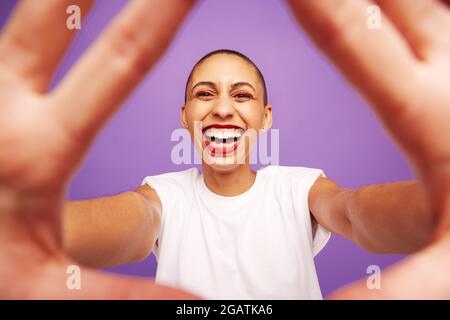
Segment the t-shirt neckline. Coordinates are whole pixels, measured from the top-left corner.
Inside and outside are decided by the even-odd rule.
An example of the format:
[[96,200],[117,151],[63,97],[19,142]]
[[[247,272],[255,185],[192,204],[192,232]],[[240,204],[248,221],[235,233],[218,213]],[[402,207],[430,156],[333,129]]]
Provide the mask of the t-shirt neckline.
[[244,192],[234,196],[226,196],[220,195],[216,193],[209,189],[204,180],[204,176],[202,172],[199,178],[200,186],[208,197],[210,197],[221,200],[227,200],[231,201],[236,200],[240,200],[250,196],[254,193],[255,193],[260,183],[261,177],[261,170],[256,170],[256,175],[255,180],[251,186],[250,187],[250,188],[245,191]]

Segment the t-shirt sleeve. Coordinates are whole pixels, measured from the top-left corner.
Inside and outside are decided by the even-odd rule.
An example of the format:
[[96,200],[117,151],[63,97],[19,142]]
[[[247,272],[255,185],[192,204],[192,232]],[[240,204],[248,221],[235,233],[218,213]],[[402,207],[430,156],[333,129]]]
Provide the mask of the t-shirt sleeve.
[[140,185],[148,185],[156,191],[161,202],[162,211],[161,222],[161,228],[157,238],[153,251],[158,258],[159,254],[159,249],[163,241],[165,228],[169,217],[173,214],[176,204],[183,195],[183,190],[187,190],[186,183],[189,183],[193,170],[188,170],[190,171],[171,172],[158,175],[150,176],[145,177]]
[[169,209],[168,207],[169,201],[168,202],[170,192],[169,191],[170,189],[168,185],[167,181],[165,181],[164,176],[156,175],[158,176],[148,176],[143,179],[141,185],[147,185],[155,190],[161,202],[162,213],[161,220],[161,227],[160,232],[157,237],[155,245],[152,251],[153,251],[158,258],[159,255],[159,243],[161,240],[161,234],[165,224],[165,218],[168,213]]
[[141,185],[147,185],[154,189],[158,195],[160,199],[162,208],[162,218],[169,210],[168,206],[170,202],[169,199],[170,195],[174,196],[175,192],[171,187],[166,175],[157,175],[153,176],[148,176],[143,179]]
[[316,222],[315,221],[311,224],[313,224],[313,229],[315,229],[313,233],[313,256],[315,257],[325,246],[329,240],[331,236],[331,232],[326,229]]
[[297,189],[294,193],[296,196],[296,200],[300,202],[299,210],[306,208],[305,212],[306,216],[305,218],[308,223],[307,231],[311,233],[311,241],[312,247],[311,249],[314,257],[325,247],[331,236],[332,233],[316,222],[311,213],[308,202],[309,191],[319,177],[326,177],[325,173],[321,169],[301,168],[299,174],[296,178],[298,182],[293,185]]

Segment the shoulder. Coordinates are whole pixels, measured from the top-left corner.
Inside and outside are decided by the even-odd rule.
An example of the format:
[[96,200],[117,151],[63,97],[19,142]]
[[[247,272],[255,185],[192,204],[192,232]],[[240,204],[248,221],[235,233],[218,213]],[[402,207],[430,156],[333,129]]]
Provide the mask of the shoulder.
[[145,177],[142,182],[142,185],[146,184],[150,186],[154,184],[166,185],[167,186],[171,185],[175,186],[179,185],[184,187],[186,183],[187,184],[191,183],[194,179],[198,177],[199,173],[197,168],[193,167],[182,171],[171,172],[155,175]]
[[199,175],[198,169],[194,167],[189,169],[175,172],[169,172],[161,174],[148,176],[144,178],[141,184],[141,187],[136,190],[137,191],[145,196],[149,201],[156,201],[161,207],[163,220],[164,222],[166,216],[171,214],[181,204],[185,204],[186,201],[192,198],[190,193],[194,192],[194,184]]
[[156,193],[163,204],[171,202],[172,203],[184,196],[186,194],[194,190],[194,184],[199,175],[198,169],[194,167],[181,171],[171,172],[155,175],[145,177],[140,186],[148,186]]
[[325,177],[325,174],[323,170],[318,168],[305,167],[295,166],[268,166],[260,170],[260,174],[265,178],[270,181],[274,183],[290,184],[297,185],[307,185],[311,186],[319,177]]

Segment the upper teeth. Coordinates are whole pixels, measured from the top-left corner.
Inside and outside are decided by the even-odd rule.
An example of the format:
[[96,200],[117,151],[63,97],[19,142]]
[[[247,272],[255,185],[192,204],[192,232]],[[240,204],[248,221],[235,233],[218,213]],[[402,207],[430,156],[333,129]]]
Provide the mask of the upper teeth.
[[244,130],[239,128],[216,128],[212,127],[207,129],[204,133],[205,137],[209,138],[220,139],[240,138],[244,132]]

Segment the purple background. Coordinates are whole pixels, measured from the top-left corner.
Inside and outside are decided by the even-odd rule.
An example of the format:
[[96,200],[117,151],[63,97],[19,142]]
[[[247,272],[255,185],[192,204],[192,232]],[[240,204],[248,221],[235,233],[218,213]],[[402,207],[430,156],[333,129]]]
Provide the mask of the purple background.
[[[269,100],[273,106],[274,118],[273,128],[280,128],[280,165],[321,167],[329,177],[344,187],[356,187],[368,184],[410,179],[414,176],[407,163],[385,133],[369,108],[326,59],[312,45],[294,21],[283,1],[271,0],[235,0],[231,1],[209,0],[200,2],[187,19],[167,53],[101,133],[71,185],[69,199],[83,199],[114,194],[133,189],[139,185],[144,176],[185,169],[189,166],[175,166],[170,159],[170,152],[174,142],[170,141],[171,132],[179,126],[179,109],[182,103],[185,82],[192,65],[204,54],[217,48],[228,48],[240,51],[252,58],[262,71],[267,81]],[[376,255],[368,253],[346,239],[333,235],[332,239],[316,260],[322,291],[326,295],[343,285],[365,276],[367,267],[373,263],[384,268],[401,259],[399,255]],[[83,24],[82,29],[73,43],[55,78],[57,83],[103,28],[127,1],[120,0],[103,0],[98,2]],[[151,256],[141,263],[113,268],[113,272],[151,277],[155,275],[155,258]],[[16,1],[12,0],[0,0],[0,25],[4,24]]]

